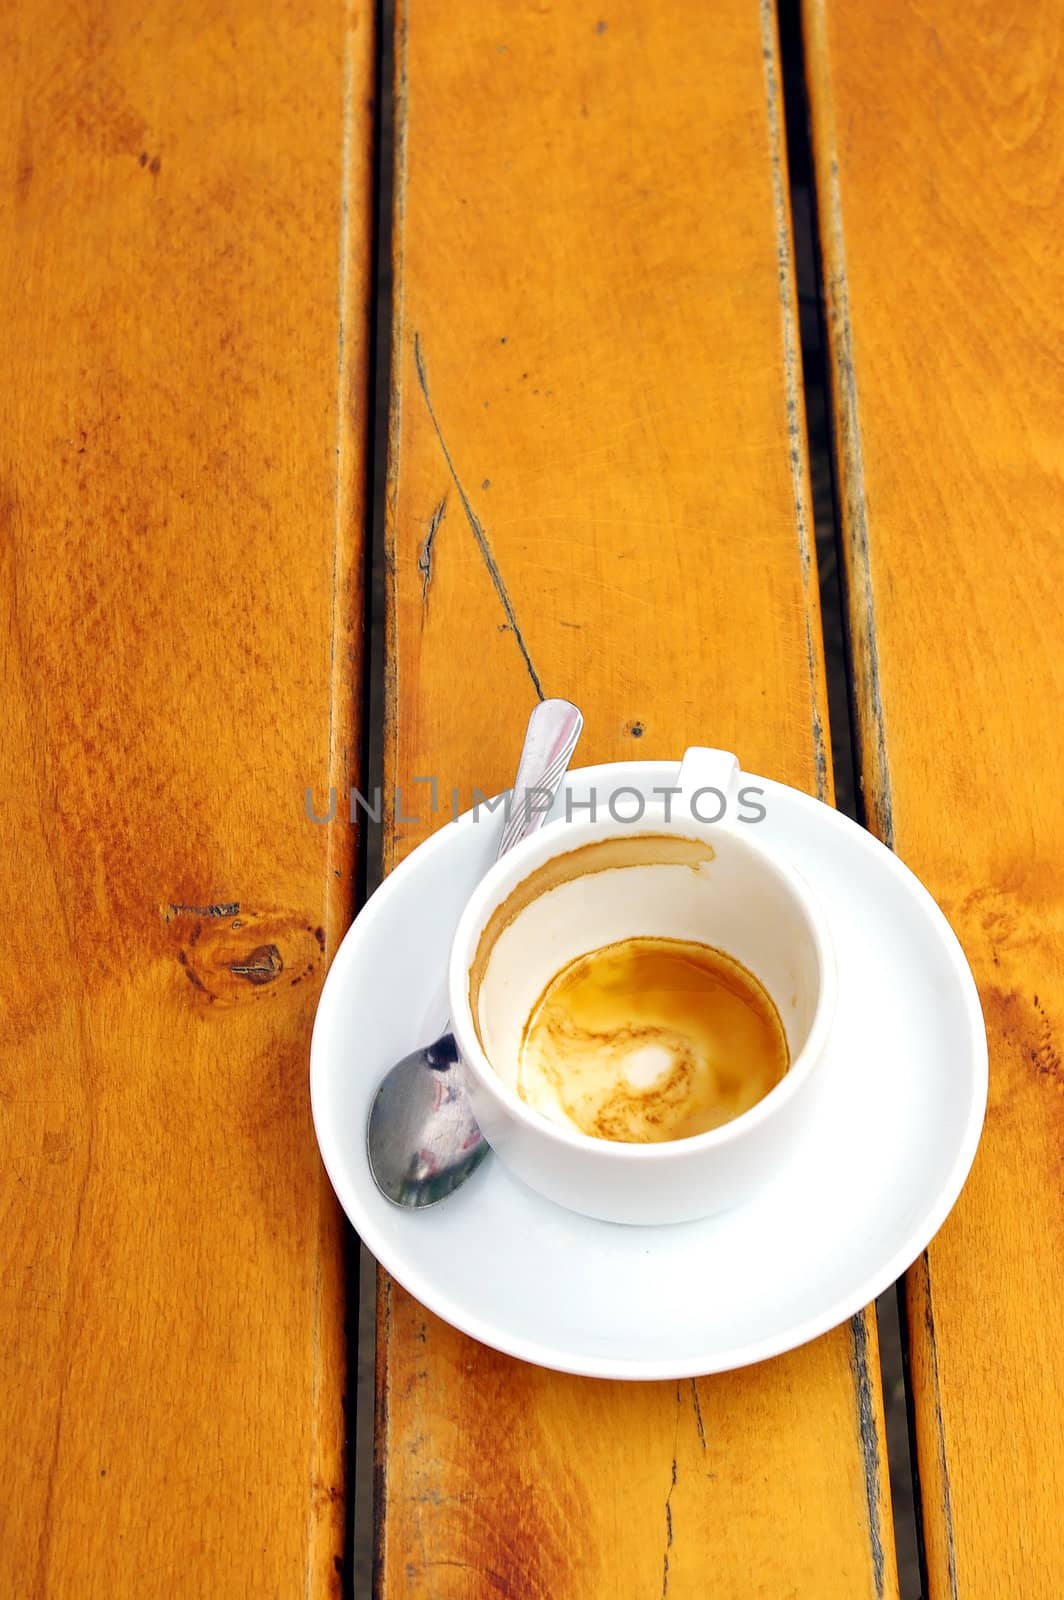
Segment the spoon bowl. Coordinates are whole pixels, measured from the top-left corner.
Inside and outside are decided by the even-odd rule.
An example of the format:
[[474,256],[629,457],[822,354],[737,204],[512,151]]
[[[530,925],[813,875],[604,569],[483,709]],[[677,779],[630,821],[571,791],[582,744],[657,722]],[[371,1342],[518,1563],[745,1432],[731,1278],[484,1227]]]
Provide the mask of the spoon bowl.
[[[472,1114],[455,1040],[448,1031],[432,1043],[409,1054],[389,1069],[374,1096],[367,1124],[367,1153],[371,1173],[380,1192],[396,1205],[417,1209],[438,1203],[471,1177],[487,1156],[490,1148]],[[567,769],[582,729],[582,715],[572,703],[557,699],[540,702],[530,716],[498,853],[502,855],[541,826]]]
[[367,1135],[372,1171],[380,1189],[397,1204],[413,1208],[435,1204],[468,1179],[489,1153],[488,1145],[472,1115],[453,1036],[447,1033],[433,1044],[415,1051],[391,1067],[380,1087],[371,1108]]

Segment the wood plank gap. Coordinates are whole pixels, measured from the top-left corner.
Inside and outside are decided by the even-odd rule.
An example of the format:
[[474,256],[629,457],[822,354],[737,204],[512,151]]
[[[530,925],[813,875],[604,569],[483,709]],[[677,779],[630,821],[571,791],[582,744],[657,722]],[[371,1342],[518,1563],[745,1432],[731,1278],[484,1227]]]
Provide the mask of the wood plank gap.
[[[842,551],[842,521],[831,449],[833,409],[829,363],[823,261],[817,246],[817,182],[811,147],[809,102],[805,79],[805,57],[800,0],[778,0],[778,21],[783,72],[787,160],[792,220],[802,199],[809,216],[807,283],[813,283],[820,338],[802,338],[801,358],[806,400],[804,411],[807,460],[813,462],[818,446],[809,424],[811,392],[827,425],[827,436],[818,442],[826,453],[830,490],[818,508],[820,519],[829,524],[834,551]],[[884,1442],[890,1473],[893,1528],[903,1600],[907,1581],[915,1598],[924,1566],[915,1452],[907,1431],[888,1410],[895,1381],[901,1382],[907,1420],[912,1405],[899,1322],[899,1285],[881,1295],[875,1308],[879,1333],[879,1387],[884,1399]],[[826,623],[824,584],[821,576],[821,615],[833,762],[837,790],[839,762],[846,763],[841,786],[848,797],[856,793],[861,760],[852,743],[857,720],[849,715],[848,702],[854,690],[853,643],[837,582],[832,597],[843,642],[838,685],[832,684]],[[868,1428],[865,1414],[871,1393],[868,1383],[867,1327],[856,1317],[852,1323],[855,1372],[861,1416],[860,1432],[865,1451],[870,1535],[873,1551],[882,1546],[878,1512],[880,1455],[876,1430]],[[792,222],[796,266],[801,243]],[[817,546],[826,541],[818,528]],[[836,715],[844,726],[833,726]]]
[[[374,96],[374,229],[367,462],[369,474],[364,584],[364,655],[362,787],[368,801],[358,828],[357,904],[363,906],[381,882],[383,833],[379,805],[386,696],[384,589],[385,563],[384,524],[387,490],[393,275],[391,267],[395,137],[394,114],[394,6],[391,0],[377,0]],[[376,1322],[377,1266],[353,1230],[347,1229],[350,1436],[349,1443],[351,1493],[348,1526],[349,1545],[345,1576],[347,1600],[366,1600],[373,1585]]]
[[792,222],[790,204],[781,65],[775,0],[758,0],[776,239],[778,293],[781,311],[787,447],[793,495],[795,522],[805,601],[804,622],[809,683],[811,724],[816,768],[816,797],[830,804],[833,799],[833,781],[820,706],[827,698],[823,651],[815,642],[820,620],[820,596],[814,534],[810,514],[811,498],[802,355],[798,323]]
[[[822,292],[832,354],[831,415],[835,460],[847,462],[847,470],[835,474],[841,505],[841,546],[844,554],[843,577],[849,599],[847,606],[854,703],[864,711],[850,719],[856,754],[855,767],[863,822],[892,849],[894,845],[894,826],[875,629],[875,608],[869,554],[862,448],[847,285],[833,113],[829,104],[824,111],[824,134],[832,150],[825,183],[822,170],[814,182],[815,202],[822,238],[831,238],[830,260],[824,266]],[[819,32],[825,26],[823,4],[812,4],[805,13],[809,29]]]

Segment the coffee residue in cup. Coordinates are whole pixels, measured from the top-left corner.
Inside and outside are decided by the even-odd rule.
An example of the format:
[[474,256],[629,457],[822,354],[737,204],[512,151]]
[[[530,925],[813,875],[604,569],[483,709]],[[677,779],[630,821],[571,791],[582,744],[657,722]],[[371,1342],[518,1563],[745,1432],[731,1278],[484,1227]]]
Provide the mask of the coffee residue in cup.
[[648,1143],[693,1137],[729,1122],[756,1104],[782,1079],[789,1065],[788,1043],[777,1009],[765,989],[745,967],[724,952],[693,941],[641,936],[611,944],[575,959],[551,980],[530,1014],[522,1039],[517,1085],[519,1095],[536,1110],[555,1109],[586,1135],[619,1142]]
[[536,899],[591,874],[641,866],[684,866],[696,872],[715,859],[715,851],[708,842],[682,835],[653,833],[601,839],[551,857],[516,885],[490,916],[480,936],[469,972],[469,1000],[478,1042],[484,1047],[479,1012],[481,991],[495,946],[502,935]]

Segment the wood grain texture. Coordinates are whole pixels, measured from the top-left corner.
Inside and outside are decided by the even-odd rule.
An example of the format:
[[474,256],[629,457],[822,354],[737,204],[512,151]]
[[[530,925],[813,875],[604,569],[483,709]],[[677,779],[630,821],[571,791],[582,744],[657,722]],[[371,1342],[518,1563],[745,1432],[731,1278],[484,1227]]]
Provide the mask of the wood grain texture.
[[361,631],[360,570],[372,43],[368,13],[337,5],[159,4],[147,9],[118,0],[6,6],[0,23],[5,89],[0,106],[0,295],[7,310],[0,349],[1,791],[5,864],[0,886],[5,947],[0,1065],[0,1395],[6,1482],[0,1501],[0,1592],[14,1596],[326,1595],[338,1593],[344,1537],[343,1296],[339,1221],[314,1148],[305,1079],[309,1031],[320,975],[350,911],[353,834],[307,820],[303,790],[345,783],[351,770]]
[[[773,13],[740,3],[664,8],[484,4],[456,9],[408,0],[398,19],[394,381],[388,519],[389,592],[387,778],[414,823],[389,820],[390,863],[447,817],[453,788],[461,803],[506,787],[526,718],[538,692],[574,698],[587,715],[580,760],[675,757],[693,740],[737,748],[749,768],[828,793],[823,674],[809,516]],[[814,1600],[896,1594],[873,1318],[861,1318],[802,1351],[737,1375],[677,1384],[624,1385],[557,1376],[492,1353],[427,1314],[393,1281],[381,1279],[378,1327],[378,1591],[383,1600],[695,1596],[726,1595]],[[440,813],[431,811],[426,776],[438,778]]]
[[988,1122],[972,1176],[953,1214],[907,1281],[910,1339],[931,1600],[1058,1596],[1064,1585],[1059,1519],[1064,1477],[1061,1160],[1064,1131],[1064,813],[1058,788],[1064,748],[1061,718],[1064,469],[1060,217],[1064,113],[1064,28],[1059,7],[1048,4],[846,4],[808,0],[805,18],[852,624],[858,644],[857,705],[866,806],[873,825],[928,884],[957,930],[978,978],[991,1046]]

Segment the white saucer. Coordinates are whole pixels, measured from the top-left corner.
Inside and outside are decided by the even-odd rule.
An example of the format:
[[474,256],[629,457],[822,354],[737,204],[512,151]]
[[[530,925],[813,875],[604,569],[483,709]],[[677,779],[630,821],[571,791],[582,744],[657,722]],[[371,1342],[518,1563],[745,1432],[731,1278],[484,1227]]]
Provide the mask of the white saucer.
[[[844,1321],[894,1281],[924,1249],[953,1206],[974,1158],[987,1102],[986,1036],[975,984],[958,942],[938,907],[908,869],[855,822],[799,792],[766,779],[745,778],[765,790],[758,838],[778,844],[818,888],[832,922],[839,966],[839,1009],[824,1073],[819,1122],[757,1200],[721,1217],[666,1228],[637,1228],[594,1221],[561,1209],[527,1189],[493,1156],[462,1189],[435,1208],[415,1213],[394,1207],[377,1192],[365,1159],[365,1125],[374,1089],[389,1065],[446,1028],[446,955],[464,900],[494,857],[502,810],[443,827],[393,872],[359,915],[337,952],[321,996],[311,1048],[311,1105],[323,1160],[343,1208],[368,1248],[401,1284],[434,1313],[487,1345],[549,1368],[621,1379],[676,1378],[732,1369],[787,1351]],[[645,793],[675,781],[675,763],[631,763],[575,771],[567,784],[578,800],[630,784]]]

